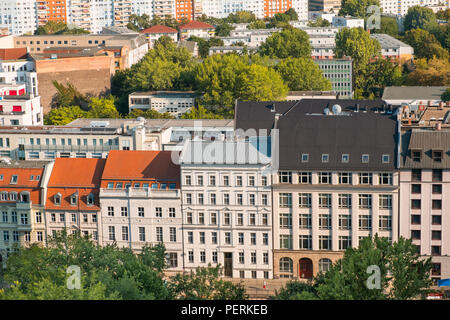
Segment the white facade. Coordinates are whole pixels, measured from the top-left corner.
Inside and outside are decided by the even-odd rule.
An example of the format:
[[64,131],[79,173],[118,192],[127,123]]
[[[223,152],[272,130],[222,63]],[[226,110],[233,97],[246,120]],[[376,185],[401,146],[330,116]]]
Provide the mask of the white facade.
[[[257,163],[227,164],[193,163],[193,159],[190,155],[193,148],[200,147],[200,153],[208,148],[207,144],[195,143],[187,145],[182,154],[181,169],[184,251],[185,269],[188,271],[203,266],[219,264],[223,266],[225,276],[236,278],[272,278],[272,233],[270,176],[263,173],[267,164]],[[234,143],[224,143],[229,145]]]
[[43,125],[43,109],[40,103],[40,97],[32,95],[24,95],[20,96],[0,96],[0,126],[28,126]]
[[332,19],[332,25],[335,27],[341,27],[356,28],[361,27],[359,28],[364,28],[364,19],[362,19],[351,17],[334,16]]
[[26,92],[34,94],[35,96],[39,95],[38,88],[37,74],[35,70],[35,66],[34,61],[24,60],[0,60],[0,84],[11,84],[9,83],[26,84]]
[[150,17],[153,17],[154,10],[153,5],[154,0],[134,0],[132,4],[132,10],[133,14],[135,14],[139,16],[146,14]]
[[434,6],[444,4],[445,7],[450,8],[450,2],[447,0],[380,0],[380,4],[383,13],[388,14],[393,14],[403,16],[407,14],[409,8],[415,6]]
[[37,28],[36,1],[32,0],[2,0],[0,3],[0,28],[8,28],[9,32],[14,35],[19,35],[27,33],[33,33]]
[[167,112],[176,117],[179,117],[191,109],[195,104],[196,94],[192,92],[138,92],[130,94],[129,98],[129,110],[137,109],[146,110],[151,109],[163,113]]

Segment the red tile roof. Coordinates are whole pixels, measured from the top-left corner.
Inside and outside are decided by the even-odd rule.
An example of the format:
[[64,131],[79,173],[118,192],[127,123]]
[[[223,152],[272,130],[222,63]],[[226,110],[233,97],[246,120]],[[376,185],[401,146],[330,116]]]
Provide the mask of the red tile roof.
[[[40,204],[40,185],[42,178],[44,168],[0,168],[0,175],[2,178],[0,181],[0,192],[17,192],[19,195],[21,191],[26,191],[30,192],[30,199],[33,204]],[[11,177],[14,175],[18,175],[17,183],[11,185]],[[11,203],[16,201],[5,201]],[[33,176],[33,180],[30,180],[31,176]],[[0,205],[2,202],[0,200]]]
[[105,165],[106,159],[71,158],[57,158],[52,171],[48,185],[48,187],[100,187],[100,181],[103,169]]
[[157,180],[178,182],[180,178],[180,166],[173,163],[171,158],[172,152],[170,151],[122,151],[114,150],[109,152],[102,178],[102,179],[117,180]]
[[197,21],[190,21],[190,22],[184,25],[180,26],[180,30],[187,29],[214,29],[214,26],[211,25],[203,22]]
[[[63,210],[86,211],[100,211],[99,200],[99,189],[89,188],[48,188],[47,195],[47,199],[45,207],[48,210]],[[78,201],[76,205],[71,205],[70,199],[73,194],[78,192]],[[94,205],[87,205],[87,198],[91,192],[94,196]],[[61,204],[56,206],[54,201],[55,197],[59,193],[61,196]]]
[[178,31],[176,29],[162,25],[156,25],[141,31],[140,32],[140,33],[149,34],[170,33],[178,33]]
[[22,59],[26,57],[27,53],[27,48],[9,48],[5,49],[0,49],[0,60],[11,60]]

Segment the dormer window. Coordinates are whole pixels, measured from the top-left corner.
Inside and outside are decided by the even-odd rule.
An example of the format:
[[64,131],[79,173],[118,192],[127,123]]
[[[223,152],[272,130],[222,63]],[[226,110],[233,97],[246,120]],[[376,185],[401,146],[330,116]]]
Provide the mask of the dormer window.
[[434,162],[442,162],[443,151],[441,150],[432,150],[432,157]]
[[70,200],[71,205],[76,205],[78,200],[78,193],[73,193],[75,194],[71,195]]
[[420,162],[421,160],[422,155],[422,151],[420,150],[411,150],[411,157],[414,162]]
[[322,163],[328,163],[329,159],[329,155],[327,154],[322,154]]
[[113,189],[114,187],[114,183],[113,182],[109,182],[107,185],[108,190],[109,189]]
[[363,154],[362,157],[362,163],[369,163],[369,155],[367,154]]
[[18,175],[12,175],[10,184],[17,184],[18,180]]
[[30,196],[29,192],[25,191],[20,193],[20,198],[21,202],[28,203],[30,200]]
[[0,175],[0,181],[3,181],[3,175]]
[[349,161],[349,154],[342,154],[342,162],[344,163],[348,163]]
[[7,201],[8,199],[8,193],[6,192],[1,192],[0,195],[0,200],[3,201]]
[[390,155],[388,154],[383,154],[382,157],[382,163],[389,163],[390,161]]
[[89,205],[93,205],[94,203],[94,198],[95,200],[94,194],[90,193],[87,197],[87,204]]
[[9,197],[10,200],[13,201],[17,201],[17,192],[10,192]]
[[34,180],[34,175],[31,175],[30,177],[30,181]]
[[117,183],[116,185],[116,189],[122,189],[123,187],[123,183]]
[[304,162],[304,163],[309,161],[309,154],[302,154],[301,161]]
[[40,180],[40,175],[37,175],[35,178],[35,180],[38,180],[36,181]]
[[61,203],[61,194],[59,193],[55,194],[54,197],[53,202],[54,200],[54,205],[60,205]]

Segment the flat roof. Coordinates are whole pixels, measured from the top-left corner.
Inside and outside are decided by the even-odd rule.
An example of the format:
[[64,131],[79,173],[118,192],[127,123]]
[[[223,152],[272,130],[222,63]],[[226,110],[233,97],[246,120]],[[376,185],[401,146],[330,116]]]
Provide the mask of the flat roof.
[[407,47],[412,48],[411,46],[389,35],[385,34],[371,34],[370,36],[375,39],[378,40],[382,48],[390,48]]
[[418,100],[422,99],[424,104],[426,104],[426,100],[441,100],[441,96],[445,91],[448,88],[444,86],[393,86],[389,87],[385,87],[382,98],[384,100]]

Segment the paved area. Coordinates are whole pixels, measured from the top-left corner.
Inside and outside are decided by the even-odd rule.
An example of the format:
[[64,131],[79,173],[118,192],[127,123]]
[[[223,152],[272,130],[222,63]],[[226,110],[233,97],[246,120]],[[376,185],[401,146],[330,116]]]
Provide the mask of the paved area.
[[[249,295],[249,299],[267,299],[271,296],[275,294],[275,290],[280,290],[290,279],[230,279],[228,280],[234,283],[241,283],[245,286],[247,295]],[[265,283],[265,288],[263,287]]]

